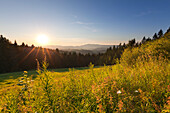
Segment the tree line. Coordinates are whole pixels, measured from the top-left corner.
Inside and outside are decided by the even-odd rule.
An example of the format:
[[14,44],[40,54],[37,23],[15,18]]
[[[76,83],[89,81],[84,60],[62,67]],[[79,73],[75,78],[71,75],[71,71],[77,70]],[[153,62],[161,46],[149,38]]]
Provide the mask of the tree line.
[[[163,32],[161,29],[159,32],[154,34],[152,40],[149,36],[148,38],[144,37],[143,38],[140,42],[136,42],[135,38],[131,40],[126,44],[125,43],[117,45],[113,45],[113,47],[108,48],[105,53],[93,54],[84,54],[73,52],[66,52],[60,51],[57,47],[56,50],[45,48],[40,47],[36,47],[32,44],[33,45],[29,46],[23,42],[21,45],[18,45],[16,39],[13,43],[7,39],[7,38],[2,35],[0,35],[0,73],[29,70],[36,69],[37,65],[37,61],[42,62],[46,56],[46,59],[49,64],[49,68],[64,68],[83,67],[87,66],[91,63],[90,62],[94,64],[96,66],[100,66],[105,64],[108,65],[112,65],[116,63],[118,58],[119,60],[125,48],[131,48],[140,46],[145,43],[149,41],[152,41],[160,38],[163,36]],[[169,29],[165,32],[170,32],[170,27]]]

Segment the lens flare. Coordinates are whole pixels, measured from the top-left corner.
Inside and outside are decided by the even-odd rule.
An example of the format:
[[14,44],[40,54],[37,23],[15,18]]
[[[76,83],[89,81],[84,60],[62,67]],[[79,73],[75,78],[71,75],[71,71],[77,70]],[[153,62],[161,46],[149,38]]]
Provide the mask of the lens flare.
[[36,40],[37,40],[38,44],[42,45],[46,45],[47,44],[49,40],[47,36],[45,35],[39,35]]

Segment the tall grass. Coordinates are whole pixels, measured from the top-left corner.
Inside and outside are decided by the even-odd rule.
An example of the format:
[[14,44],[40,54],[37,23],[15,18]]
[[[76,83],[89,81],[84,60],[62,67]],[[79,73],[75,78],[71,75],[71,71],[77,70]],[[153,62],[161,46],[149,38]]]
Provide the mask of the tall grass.
[[[53,73],[47,70],[48,63],[44,62],[42,69],[38,69],[39,76],[33,81],[27,79],[26,73],[24,73],[25,77],[22,85],[16,85],[5,91],[1,95],[1,112],[22,112],[39,113],[46,112],[50,113],[63,112],[125,112],[170,112],[170,73],[169,50],[166,44],[170,44],[169,39],[165,37],[157,41],[142,46],[142,47],[131,50],[126,49],[120,62],[113,66],[106,66],[99,68],[93,69],[94,64],[90,64],[90,69],[79,71],[72,69],[65,73],[60,73],[64,75],[58,78],[59,75]],[[158,48],[159,52],[156,52]]]

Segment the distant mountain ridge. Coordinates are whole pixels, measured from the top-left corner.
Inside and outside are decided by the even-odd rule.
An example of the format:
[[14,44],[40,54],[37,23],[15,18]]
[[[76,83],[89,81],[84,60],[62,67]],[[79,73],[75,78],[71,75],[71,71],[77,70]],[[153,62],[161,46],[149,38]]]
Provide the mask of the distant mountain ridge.
[[[105,49],[105,50],[110,47],[113,47],[115,45],[107,45],[93,44],[84,44],[86,45],[74,46],[64,46],[56,45],[52,45],[44,46],[47,48],[54,49],[58,48],[60,50],[70,50],[74,49],[79,50],[101,50]],[[115,46],[117,46],[116,44]]]

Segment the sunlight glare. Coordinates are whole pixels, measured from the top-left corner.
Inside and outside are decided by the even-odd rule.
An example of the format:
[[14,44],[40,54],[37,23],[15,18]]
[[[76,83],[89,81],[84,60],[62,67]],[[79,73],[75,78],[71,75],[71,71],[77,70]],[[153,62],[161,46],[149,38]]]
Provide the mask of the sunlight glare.
[[45,35],[39,35],[37,38],[37,42],[42,45],[46,45],[48,42],[48,37]]

